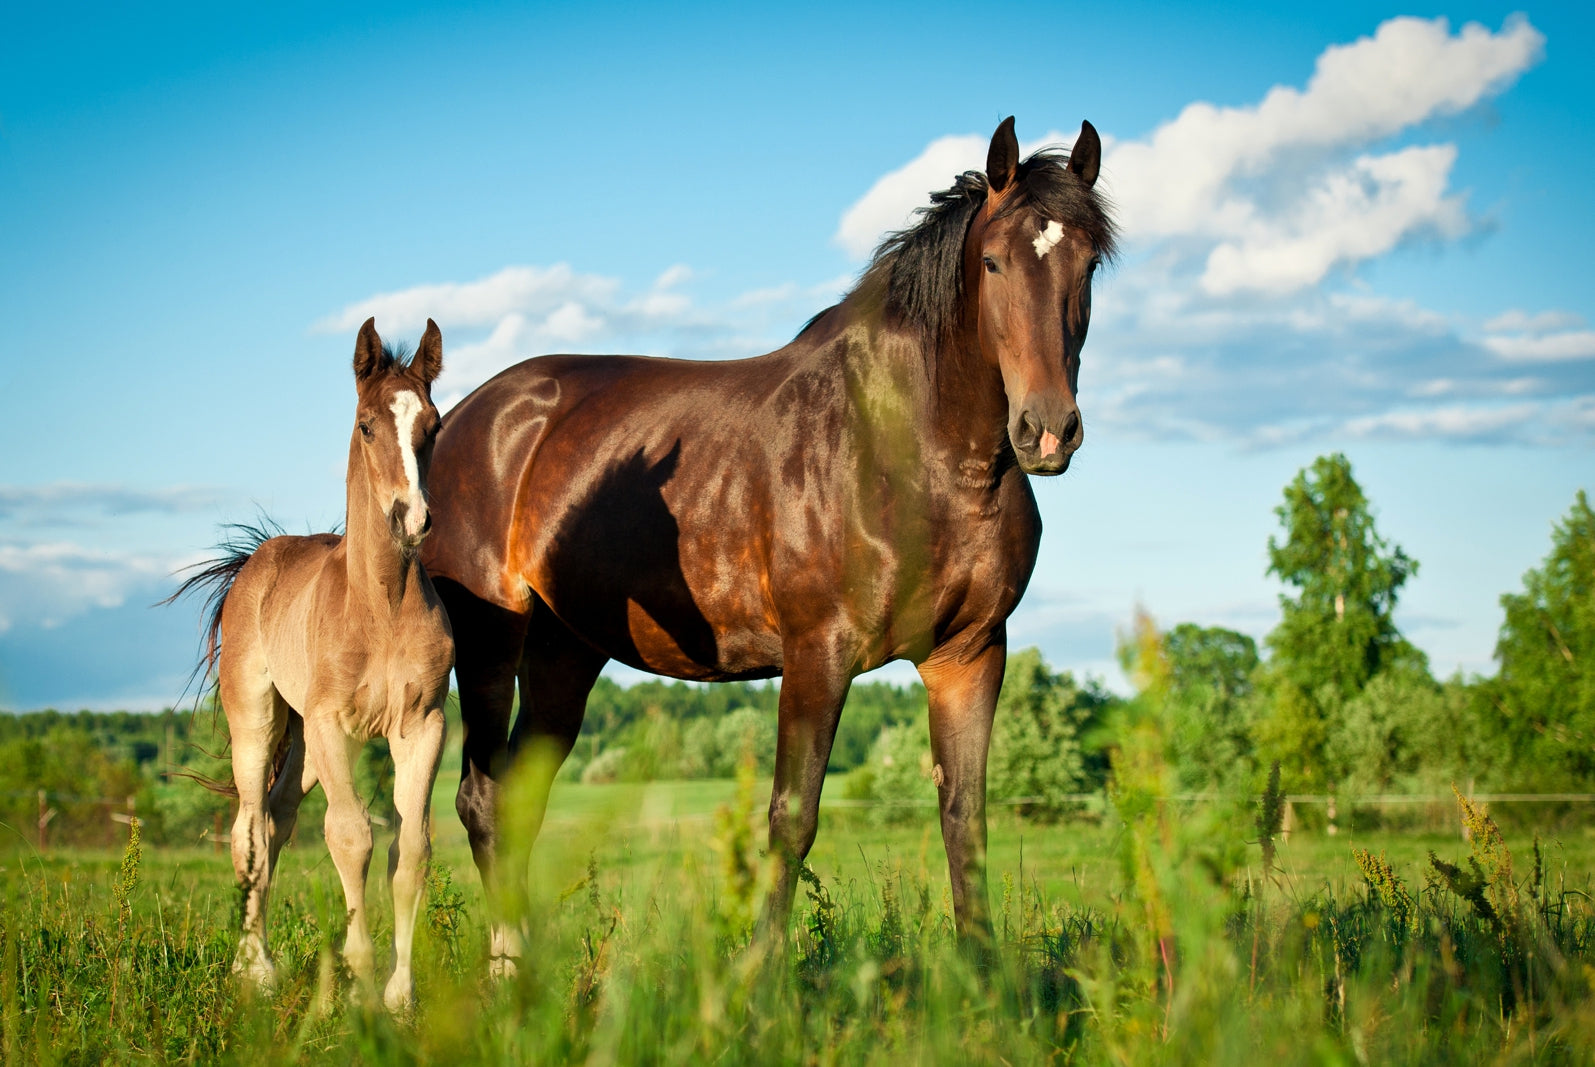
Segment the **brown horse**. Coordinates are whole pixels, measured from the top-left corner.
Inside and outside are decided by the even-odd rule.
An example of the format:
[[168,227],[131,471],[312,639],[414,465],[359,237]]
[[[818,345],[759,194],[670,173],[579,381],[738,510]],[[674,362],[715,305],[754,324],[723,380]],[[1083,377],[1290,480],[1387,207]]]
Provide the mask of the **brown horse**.
[[[504,877],[496,877],[497,817],[526,819],[534,836],[543,816],[550,775],[576,739],[589,690],[607,659],[672,677],[713,681],[781,676],[776,767],[768,828],[777,877],[762,920],[766,930],[784,930],[799,867],[814,839],[822,781],[844,699],[854,676],[898,658],[915,662],[929,694],[932,751],[958,928],[964,936],[990,933],[984,871],[986,751],[1006,658],[1005,622],[1024,592],[1040,545],[1041,521],[1025,474],[1061,474],[1083,438],[1075,394],[1095,268],[1114,251],[1114,223],[1094,188],[1102,147],[1088,122],[1068,155],[1043,151],[1021,161],[1011,117],[993,135],[985,174],[966,172],[925,211],[919,224],[886,240],[851,293],[818,315],[785,348],[757,358],[716,363],[613,356],[548,355],[513,366],[480,387],[448,415],[437,444],[431,490],[437,529],[424,554],[458,635],[457,675],[466,734],[457,806],[490,895],[519,892],[526,855],[505,856]],[[555,756],[539,763],[527,811],[498,812],[500,786],[513,757],[534,744]],[[494,929],[494,955],[518,954],[515,934],[502,922]],[[516,681],[522,709],[509,729]]]
[[411,946],[430,841],[430,799],[444,740],[444,712],[454,648],[447,615],[417,556],[430,525],[425,491],[431,449],[440,421],[429,391],[442,366],[441,334],[430,320],[417,352],[407,365],[381,344],[372,319],[359,332],[353,363],[359,400],[347,467],[347,521],[344,535],[249,537],[187,580],[177,594],[209,588],[208,668],[215,673],[231,736],[232,772],[240,804],[231,839],[234,868],[243,894],[243,931],[236,968],[262,987],[275,981],[265,933],[270,877],[304,796],[319,782],[327,797],[325,838],[343,884],[349,915],[344,957],[364,984],[371,980],[374,960],[365,907],[366,878],[373,847],[369,816],[352,780],[354,764],[364,740],[385,736],[393,756],[398,829],[388,858],[395,912],[395,965],[383,999],[394,1010],[412,1001]]

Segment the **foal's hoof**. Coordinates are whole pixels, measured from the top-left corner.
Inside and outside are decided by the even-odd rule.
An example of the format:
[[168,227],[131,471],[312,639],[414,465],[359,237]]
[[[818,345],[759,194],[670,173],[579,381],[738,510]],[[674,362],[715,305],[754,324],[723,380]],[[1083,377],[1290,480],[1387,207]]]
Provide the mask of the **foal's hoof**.
[[383,999],[385,1008],[394,1015],[403,1015],[408,1013],[414,1008],[414,997],[413,982],[396,974],[390,980],[385,987]]
[[519,958],[511,955],[495,955],[489,960],[488,971],[489,978],[496,981],[511,981],[516,978],[519,968]]
[[276,991],[277,980],[275,968],[269,959],[263,956],[250,957],[240,954],[235,960],[232,971],[257,991],[268,995]]

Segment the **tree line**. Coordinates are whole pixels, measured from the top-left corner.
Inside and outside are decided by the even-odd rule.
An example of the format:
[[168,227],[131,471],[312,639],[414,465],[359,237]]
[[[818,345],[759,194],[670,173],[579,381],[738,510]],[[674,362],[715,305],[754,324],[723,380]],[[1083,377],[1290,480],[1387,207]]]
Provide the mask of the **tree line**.
[[[1145,620],[1120,642],[1120,660],[1141,691],[1129,699],[1050,666],[1034,648],[1010,656],[992,736],[987,793],[1033,819],[1057,818],[1110,785],[1113,752],[1152,718],[1171,783],[1187,792],[1257,790],[1275,762],[1287,792],[1433,792],[1459,781],[1498,791],[1595,791],[1595,516],[1582,489],[1554,529],[1546,559],[1524,576],[1522,589],[1504,594],[1494,676],[1434,678],[1425,655],[1402,636],[1394,617],[1403,587],[1419,572],[1419,562],[1378,533],[1373,509],[1343,454],[1322,456],[1285,486],[1267,572],[1282,582],[1279,621],[1262,643],[1231,629],[1183,621],[1161,632]],[[151,840],[193,843],[214,832],[231,805],[193,780],[227,780],[225,723],[212,707],[157,715],[48,712],[0,716],[0,818],[20,836],[35,839],[39,790],[46,792],[57,840],[96,842],[118,798],[131,798]],[[583,730],[559,777],[588,783],[731,776],[745,760],[766,775],[773,769],[779,689],[774,682],[701,685],[653,680],[625,686],[601,677],[589,699]],[[884,819],[934,800],[923,687],[867,681],[851,687],[829,763],[848,798],[878,801]],[[372,745],[359,766],[360,780],[379,818],[391,802],[391,763]],[[458,709],[449,709],[456,724],[444,770],[458,762]],[[300,826],[320,827],[313,794]]]

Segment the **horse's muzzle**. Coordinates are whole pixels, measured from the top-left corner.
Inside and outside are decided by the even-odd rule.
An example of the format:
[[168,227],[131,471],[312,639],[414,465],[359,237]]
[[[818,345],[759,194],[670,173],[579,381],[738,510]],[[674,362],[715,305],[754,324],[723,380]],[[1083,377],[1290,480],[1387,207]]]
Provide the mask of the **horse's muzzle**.
[[1073,408],[1062,418],[1056,432],[1034,412],[1028,410],[1021,413],[1017,422],[1010,430],[1010,439],[1019,465],[1026,473],[1047,476],[1060,474],[1067,470],[1073,455],[1083,442],[1083,432],[1078,408]]

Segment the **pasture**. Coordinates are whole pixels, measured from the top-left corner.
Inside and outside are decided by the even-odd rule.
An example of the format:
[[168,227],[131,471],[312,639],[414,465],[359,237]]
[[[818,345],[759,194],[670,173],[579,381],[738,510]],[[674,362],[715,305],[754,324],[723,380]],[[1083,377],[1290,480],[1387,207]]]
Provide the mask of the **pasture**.
[[[620,1062],[1303,1063],[1586,1062],[1595,1047],[1595,913],[1590,900],[1595,838],[1576,826],[1552,837],[1441,834],[1296,832],[1266,875],[1254,804],[1150,805],[1119,795],[1101,817],[1047,825],[994,816],[990,851],[997,944],[988,958],[958,951],[935,812],[884,828],[865,810],[825,807],[784,959],[752,948],[751,926],[769,869],[761,854],[768,781],[741,780],[557,786],[533,863],[527,963],[516,981],[489,983],[481,893],[445,774],[434,799],[436,846],[416,949],[417,1010],[391,1018],[376,992],[361,990],[336,962],[344,924],[342,891],[322,844],[290,844],[273,887],[271,926],[282,982],[274,999],[253,997],[231,975],[241,902],[227,857],[206,849],[58,850],[42,857],[8,833],[0,872],[0,1023],[7,1062]],[[379,947],[392,929],[380,834],[370,897]],[[1352,850],[1387,855],[1392,878],[1365,878]],[[1449,887],[1426,859],[1430,851],[1459,871]]]

